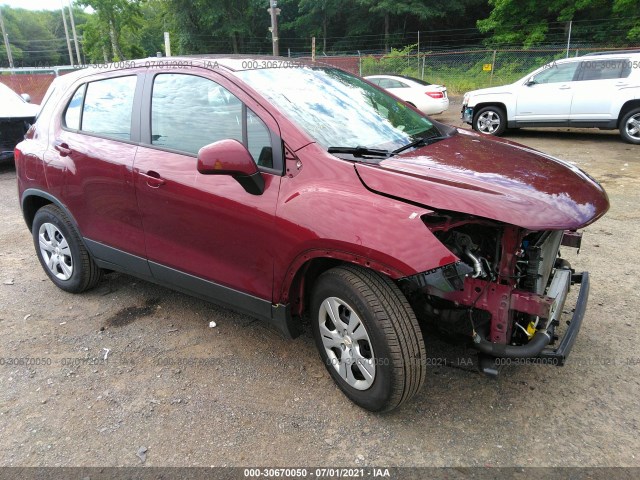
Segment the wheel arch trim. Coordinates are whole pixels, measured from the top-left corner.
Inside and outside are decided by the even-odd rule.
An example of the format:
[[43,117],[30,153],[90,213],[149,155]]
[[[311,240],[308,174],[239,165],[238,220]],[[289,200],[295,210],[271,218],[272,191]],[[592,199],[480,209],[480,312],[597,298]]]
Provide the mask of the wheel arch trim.
[[509,112],[506,104],[498,101],[487,101],[483,102],[480,102],[473,107],[473,111],[474,117],[473,115],[472,121],[474,120],[477,113],[480,109],[487,107],[498,107],[502,109],[505,113],[507,117],[506,120],[509,121]]
[[632,99],[625,102],[622,106],[619,113],[616,124],[616,128],[620,128],[622,120],[629,112],[637,108],[640,108],[640,99]]
[[[346,263],[360,266],[380,273],[394,279],[406,277],[405,273],[371,258],[343,250],[331,249],[310,249],[299,254],[291,263],[282,282],[279,290],[274,292],[278,303],[291,305],[291,315],[300,315],[305,307],[305,293],[308,287],[305,283],[305,279],[308,269],[314,260],[325,260],[332,264]],[[295,298],[298,293],[300,298]]]
[[63,202],[53,195],[40,189],[28,188],[22,193],[20,203],[24,219],[30,231],[31,231],[34,217],[37,210],[33,212],[32,216],[26,207],[26,203],[29,198],[38,197],[47,200],[55,205],[63,211],[63,212],[69,219],[78,232],[80,232],[77,221]]

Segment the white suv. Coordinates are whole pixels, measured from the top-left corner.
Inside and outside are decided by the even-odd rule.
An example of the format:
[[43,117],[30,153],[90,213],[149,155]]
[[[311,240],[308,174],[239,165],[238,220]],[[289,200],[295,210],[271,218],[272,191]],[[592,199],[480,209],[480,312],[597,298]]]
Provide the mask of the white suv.
[[508,128],[533,127],[562,127],[619,129],[623,139],[631,143],[640,144],[640,50],[631,52],[598,53],[551,62],[510,85],[471,91],[464,95],[462,110],[462,119],[480,133],[500,136]]

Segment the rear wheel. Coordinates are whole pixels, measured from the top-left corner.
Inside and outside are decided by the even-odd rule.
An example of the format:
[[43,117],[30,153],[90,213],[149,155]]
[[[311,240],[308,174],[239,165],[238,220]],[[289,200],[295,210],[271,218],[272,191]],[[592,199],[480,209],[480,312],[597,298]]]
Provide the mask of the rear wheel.
[[102,271],[95,263],[84,246],[76,229],[67,216],[57,206],[47,205],[38,210],[34,218],[32,229],[33,240],[40,263],[49,277],[59,288],[72,293],[79,293],[94,287],[100,281]]
[[483,134],[499,136],[505,132],[507,124],[507,118],[506,114],[502,108],[495,106],[482,107],[474,116],[473,123],[473,129]]
[[622,119],[620,123],[620,136],[626,141],[633,144],[640,144],[640,108],[637,108],[627,113]]
[[426,372],[426,356],[423,338],[414,313],[405,297],[390,279],[374,272],[355,266],[335,267],[321,275],[316,283],[312,296],[312,326],[317,347],[328,371],[341,390],[357,405],[371,411],[389,411],[399,406],[414,396],[424,383]]

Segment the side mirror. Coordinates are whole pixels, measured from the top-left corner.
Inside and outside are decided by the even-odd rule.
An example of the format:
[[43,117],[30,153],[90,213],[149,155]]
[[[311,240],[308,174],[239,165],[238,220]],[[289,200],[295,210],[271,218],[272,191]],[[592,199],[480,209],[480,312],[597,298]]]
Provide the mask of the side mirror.
[[230,175],[249,193],[255,195],[261,195],[264,191],[264,179],[251,155],[244,145],[238,141],[233,139],[226,139],[204,146],[199,150],[197,160],[197,169],[201,174],[210,175]]
[[537,82],[535,80],[533,76],[531,76],[527,81],[525,84],[527,86],[531,86],[536,84]]
[[31,99],[30,95],[26,93],[22,93],[21,96],[25,102],[30,103],[31,103]]

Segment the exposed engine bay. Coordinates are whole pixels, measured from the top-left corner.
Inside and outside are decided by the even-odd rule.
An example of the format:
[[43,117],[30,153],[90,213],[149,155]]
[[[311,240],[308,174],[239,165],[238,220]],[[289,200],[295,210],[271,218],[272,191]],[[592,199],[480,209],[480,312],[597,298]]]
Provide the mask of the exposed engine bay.
[[[588,293],[588,274],[575,275],[568,262],[560,257],[560,245],[580,248],[581,233],[569,231],[544,231],[534,232],[488,220],[453,214],[438,214],[423,216],[423,221],[439,240],[459,259],[457,263],[407,278],[401,284],[417,315],[448,337],[467,342],[491,360],[502,357],[515,358],[552,358],[561,366],[572,345],[575,335],[566,340],[560,351],[547,349],[558,340],[556,329],[570,285],[574,283],[585,283],[584,304]],[[580,319],[574,327],[579,328]]]

